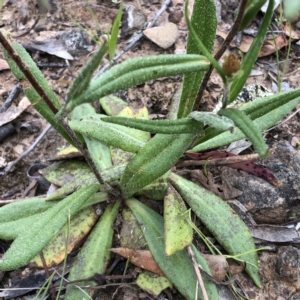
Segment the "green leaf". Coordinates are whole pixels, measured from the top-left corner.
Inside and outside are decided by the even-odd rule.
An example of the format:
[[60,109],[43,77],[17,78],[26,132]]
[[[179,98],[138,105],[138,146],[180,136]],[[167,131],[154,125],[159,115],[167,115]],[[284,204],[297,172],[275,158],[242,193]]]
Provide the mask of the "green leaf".
[[194,120],[190,118],[179,119],[173,120],[145,120],[128,118],[120,117],[105,117],[101,119],[105,122],[117,124],[133,128],[138,129],[149,132],[167,134],[198,133],[203,132],[203,124]]
[[119,10],[117,15],[114,21],[112,28],[111,33],[108,44],[109,51],[109,58],[111,62],[114,56],[118,38],[119,28],[122,16],[123,4],[123,2],[121,2]]
[[250,251],[256,249],[252,236],[247,227],[236,214],[233,214],[230,206],[221,199],[209,191],[173,173],[169,177],[170,181],[201,221],[214,236],[223,248],[231,255],[237,255],[244,254],[238,257],[247,262],[246,267],[246,271],[251,278],[258,287],[261,287],[261,283],[258,270],[258,259],[256,251],[248,253]]
[[[112,167],[112,161],[109,147],[105,144],[97,140],[91,138],[83,134],[83,138],[87,146],[90,155],[96,167],[100,172],[105,169],[111,167]],[[80,121],[80,120],[83,116],[90,115],[96,115],[96,112],[94,108],[88,103],[84,103],[84,104],[77,106],[73,111],[70,117],[74,120]]]
[[265,36],[271,22],[273,14],[274,0],[270,0],[267,11],[260,26],[257,34],[250,48],[247,53],[243,59],[242,64],[241,62],[240,70],[233,79],[230,89],[229,102],[230,103],[234,101],[242,89],[252,70],[254,64],[257,58],[259,52],[264,41]]
[[[169,257],[165,255],[164,246],[164,231],[163,218],[158,214],[134,198],[125,200],[125,204],[132,210],[139,223],[140,224],[150,250],[155,260],[170,282],[172,282],[186,300],[193,300],[197,299],[195,295],[197,279],[194,270],[193,266],[187,254],[186,250],[182,250]],[[217,290],[214,284],[210,282],[205,277],[203,278],[209,299],[219,299]],[[209,266],[203,265],[204,270],[210,274]],[[203,299],[200,292],[198,294],[198,299]]]
[[[113,224],[117,215],[121,200],[118,200],[114,206],[111,204],[107,206],[104,213],[89,236],[84,245],[79,252],[73,265],[72,265],[68,279],[69,281],[92,277],[96,274],[103,274],[106,270],[107,265],[109,261],[111,252],[108,249],[112,247],[113,237],[114,232],[113,228]],[[80,288],[76,286],[87,285],[94,286],[98,284],[94,281],[85,282],[67,286],[67,290],[64,298],[65,300],[84,299],[88,300],[91,299],[86,293],[90,294],[92,292],[88,289]]]
[[99,115],[87,116],[80,120],[81,121],[71,120],[69,123],[70,127],[76,132],[102,142],[107,145],[114,146],[121,149],[126,151],[135,153],[139,151],[145,144],[136,139],[130,135],[130,130],[127,134],[128,128],[124,127],[124,126],[108,124],[104,122],[100,119]]
[[166,277],[162,276],[160,276],[151,272],[146,271],[142,271],[142,272],[138,277],[136,281],[136,284],[142,289],[153,295],[156,299],[162,291],[167,288],[172,288],[172,284],[168,281]]
[[99,101],[105,113],[110,116],[115,116],[126,107],[128,106],[128,103],[121,99],[113,95],[109,95],[100,99]]
[[220,130],[233,130],[234,126],[234,124],[231,119],[230,119],[226,117],[221,117],[211,112],[202,112],[196,111],[189,114],[188,117],[200,122],[205,123],[203,124],[217,129]]
[[87,63],[83,69],[80,72],[76,78],[73,82],[69,89],[67,97],[67,101],[70,101],[72,99],[77,97],[86,90],[92,78],[94,71],[97,69],[101,62],[108,49],[107,44],[104,44],[100,46],[100,47],[93,56]]
[[45,198],[43,198],[33,197],[35,198],[18,199],[18,201],[11,203],[1,207],[0,210],[0,223],[9,222],[42,212],[46,210],[52,206],[54,204],[51,204],[45,201]]
[[[251,118],[258,130],[262,131],[272,126],[281,120],[300,103],[300,88],[292,91],[276,94],[265,98],[259,99],[244,105],[239,109]],[[211,149],[222,146],[241,139],[245,138],[245,134],[238,128],[235,129],[233,133],[227,132],[221,132],[210,127],[205,133],[205,135],[198,140],[196,146],[191,151],[196,152]]]
[[261,8],[266,2],[268,0],[249,0],[244,14],[243,19],[241,23],[240,30],[244,30],[250,23],[254,18]]
[[[293,101],[298,97],[300,97],[300,88],[286,92],[276,93],[276,94],[263,98],[257,99],[251,102],[244,104],[240,109],[246,114],[253,120],[254,120],[276,109],[281,107],[284,112],[285,110],[286,115],[289,111],[283,107],[289,102]],[[274,119],[271,125],[273,125],[280,120],[274,115]]]
[[[10,58],[7,52],[3,51],[5,58],[9,65],[14,75],[18,80],[22,82],[23,89],[25,94],[36,110],[62,135],[69,143],[73,144],[73,142],[63,127],[58,124],[55,119],[55,116],[53,112],[39,94],[32,86],[18,67],[12,58]],[[47,81],[31,57],[21,44],[12,41],[11,45],[12,47],[22,59],[24,65],[26,65],[28,69],[50,100],[54,108],[55,109],[59,110],[61,106],[54,92],[49,85]]]
[[[31,210],[26,207],[25,211],[26,215],[22,216],[19,209],[16,209],[16,215],[11,221],[7,221],[0,224],[0,238],[6,240],[13,240],[17,238],[17,237],[24,228],[30,228],[39,220],[44,217],[43,212],[39,212],[35,208],[36,200],[26,204],[31,206]],[[99,192],[90,197],[82,206],[81,209],[88,207],[96,203],[107,201],[109,199],[109,195],[105,192]],[[58,203],[55,201],[43,201],[46,199],[42,198],[41,201],[45,203],[43,209],[44,211]],[[27,198],[19,202],[25,202],[24,205],[27,201]]]
[[253,145],[255,149],[259,154],[260,156],[264,157],[268,156],[268,148],[263,138],[262,137],[260,130],[256,127],[255,123],[245,114],[237,109],[231,108],[227,108],[229,109],[221,110],[217,113],[222,116],[227,116],[227,117],[232,119],[237,127],[244,133],[247,138],[249,138]]
[[[215,2],[212,0],[196,0],[194,3],[192,16],[191,19],[191,24],[195,30],[195,32],[200,40],[201,40],[208,51],[211,52],[213,48],[215,38],[217,23]],[[184,74],[184,78],[178,114],[178,119],[186,117],[192,110],[197,93],[204,74],[204,72],[195,72],[193,73]],[[202,55],[204,54],[199,48],[196,40],[193,34],[190,31],[188,35],[187,46],[187,54],[198,54]]]
[[58,203],[40,215],[41,217],[34,223],[23,229],[0,261],[0,270],[13,270],[25,265],[43,249],[54,237],[67,221],[69,213],[72,216],[80,209],[84,202],[99,190],[100,186],[98,185],[91,185],[76,192]]
[[158,134],[153,138],[142,148],[139,151],[127,165],[121,180],[120,185],[122,193],[125,198],[129,197],[142,188],[160,177],[170,170],[186,149],[194,138],[194,134],[168,135]]
[[165,243],[165,251],[167,256],[172,255],[178,251],[182,250],[191,244],[193,239],[193,230],[191,226],[188,222],[188,216],[186,207],[181,197],[173,187],[169,183],[168,193],[164,200],[164,221]]
[[80,104],[94,101],[100,98],[113,93],[156,78],[165,77],[192,72],[208,70],[209,64],[205,57],[198,55],[159,55],[155,56],[141,57],[130,59],[115,66],[90,83],[88,88],[85,93],[76,98],[66,101],[65,112],[70,112],[75,107]]

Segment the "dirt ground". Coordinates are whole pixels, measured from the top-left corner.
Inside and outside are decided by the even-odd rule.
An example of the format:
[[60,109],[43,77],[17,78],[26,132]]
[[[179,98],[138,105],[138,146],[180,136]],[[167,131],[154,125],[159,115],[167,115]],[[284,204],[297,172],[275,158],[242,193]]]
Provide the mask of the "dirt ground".
[[[88,6],[86,1],[50,1],[50,7],[44,7],[43,1],[25,0],[6,0],[1,12],[0,27],[10,32],[18,42],[38,48],[44,40],[55,39],[60,45],[45,44],[43,51],[30,50],[31,55],[38,64],[49,83],[62,102],[72,79],[86,63],[96,46],[91,37],[97,38],[107,34],[118,11],[119,5],[109,0],[90,0]],[[261,252],[260,257],[263,286],[261,290],[254,286],[245,275],[239,275],[239,291],[245,293],[249,299],[272,300],[293,300],[300,299],[300,256],[298,232],[296,229],[297,237],[291,242],[264,241],[263,246],[270,246],[273,250]],[[19,162],[6,175],[0,175],[0,201],[6,201],[44,193],[31,184],[27,172],[28,168],[37,163],[50,163],[50,159],[55,157],[58,150],[64,148],[68,144],[51,128],[40,143],[23,159]],[[24,95],[21,91],[13,101],[14,112],[5,114],[12,126],[11,133],[0,142],[0,172],[23,153],[37,138],[48,124],[24,99]],[[187,31],[183,13],[184,0],[172,0],[170,5],[157,20],[156,26],[162,26],[170,22],[177,25],[177,33],[167,31],[164,38],[169,41],[175,35],[174,43],[164,49],[156,43],[144,37],[119,58],[117,62],[140,56],[179,53],[185,53]],[[152,80],[152,81],[119,93],[118,96],[129,103],[134,108],[146,106],[152,118],[164,118],[167,114],[172,99],[182,81],[182,76]],[[122,27],[116,54],[123,50],[135,35],[142,30],[146,21],[150,23],[164,2],[158,0],[134,0],[125,2],[126,13],[122,22]],[[279,52],[279,69],[283,71],[287,48],[287,42],[290,35],[293,41],[284,79],[283,91],[299,87],[300,63],[300,46],[299,42],[300,20],[293,23],[291,32],[288,27],[276,34],[281,48]],[[278,72],[274,50],[269,39],[266,43],[246,85],[263,86],[263,90],[267,89],[272,93],[276,92]],[[258,224],[286,225],[291,215],[296,216],[295,220],[300,217],[300,210],[297,202],[300,198],[300,187],[295,183],[296,196],[284,207],[286,214],[282,214],[278,207],[262,205],[259,209],[251,211],[252,199],[238,198],[248,210]],[[281,156],[281,151],[291,151],[293,157],[299,157],[300,153],[296,149],[296,144],[300,137],[299,112],[288,121],[269,132],[266,136],[268,144],[279,151],[277,156]],[[221,0],[217,2],[219,24],[213,52],[216,52],[233,23],[233,16],[239,2],[234,0],[228,1]],[[115,299],[154,299],[150,295],[140,289],[135,285],[124,285],[119,288],[117,293],[115,288],[96,293],[95,299],[112,299],[112,295],[116,293]],[[222,83],[217,74],[213,73],[201,103],[201,110],[212,111],[222,95]],[[0,108],[5,101],[10,92],[18,82],[5,65],[2,52],[0,50]],[[36,273],[35,269],[26,268],[5,274],[0,287],[6,288],[29,275]],[[239,50],[245,53],[253,38],[249,35],[244,35]],[[162,293],[159,299],[183,299],[178,293],[169,291]],[[256,31],[264,14],[260,12],[249,28]],[[238,179],[234,181],[234,175],[229,175],[231,185],[245,192],[246,187],[239,186]],[[222,299],[239,299],[223,290]],[[239,51],[234,41],[226,54]],[[134,17],[138,27],[130,28],[128,20]],[[292,183],[296,181],[300,166],[295,167]],[[58,39],[59,34],[70,31],[74,32],[72,37],[64,35]],[[280,26],[275,20],[279,14],[274,11],[274,30]],[[282,193],[281,197],[291,199],[287,188]],[[79,27],[86,27],[86,32],[82,37]],[[5,242],[1,242],[1,247],[4,251],[9,245]],[[272,210],[272,218],[262,218],[262,215],[267,215]],[[215,176],[219,176],[220,169],[211,171]],[[260,161],[267,166],[273,161]],[[266,196],[266,191],[262,190],[262,197]],[[280,214],[284,216],[273,221]],[[281,141],[288,142],[282,147]],[[66,56],[70,65],[66,66]],[[247,184],[251,180],[245,176]],[[125,267],[120,263],[120,270]],[[270,33],[267,38],[273,38]],[[17,297],[12,299],[26,299]]]

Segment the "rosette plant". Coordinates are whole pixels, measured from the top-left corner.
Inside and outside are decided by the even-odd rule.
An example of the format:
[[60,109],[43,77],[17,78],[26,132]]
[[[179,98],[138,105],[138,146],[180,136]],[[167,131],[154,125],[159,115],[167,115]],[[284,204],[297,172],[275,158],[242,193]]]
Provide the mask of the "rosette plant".
[[[248,228],[223,200],[209,191],[178,175],[172,169],[187,150],[191,152],[205,151],[248,137],[259,156],[268,157],[268,149],[261,132],[279,121],[300,103],[300,89],[277,94],[245,104],[237,109],[228,107],[241,91],[252,69],[272,19],[274,0],[269,1],[268,8],[251,48],[240,63],[233,57],[228,58],[222,68],[211,54],[217,24],[214,0],[195,0],[191,21],[186,15],[188,27],[187,55],[163,55],[133,58],[114,66],[96,78],[91,78],[106,54],[113,56],[115,48],[122,8],[116,19],[109,40],[103,43],[69,88],[66,100],[62,106],[42,74],[26,51],[2,31],[1,40],[7,60],[13,73],[22,83],[24,91],[32,104],[61,135],[82,152],[87,162],[69,161],[55,163],[44,170],[43,175],[50,181],[61,187],[47,198],[35,198],[8,205],[0,209],[0,238],[14,240],[0,262],[0,270],[12,270],[26,265],[41,252],[46,253],[48,244],[58,243],[59,233],[63,232],[70,216],[70,235],[75,227],[83,228],[87,226],[84,221],[93,215],[92,203],[108,201],[106,208],[79,252],[68,277],[69,281],[92,277],[98,273],[104,274],[109,260],[113,236],[113,225],[120,208],[125,222],[128,211],[135,219],[134,231],[139,229],[155,261],[166,278],[187,299],[203,299],[202,293],[196,289],[197,277],[186,247],[192,250],[198,263],[207,273],[211,274],[207,264],[193,243],[193,226],[187,213],[188,208],[199,218],[226,252],[245,266],[245,270],[256,285],[261,286],[258,268],[258,258],[254,242]],[[167,120],[149,120],[147,108],[142,109],[135,113],[121,100],[111,94],[156,78],[184,74],[180,100],[173,103]],[[224,84],[222,108],[217,113],[197,111],[197,103],[205,87],[210,68],[215,68],[221,77]],[[241,2],[233,30],[243,30],[266,1],[250,0]],[[68,284],[65,299],[84,299],[93,293],[91,287],[97,283],[90,279],[88,288],[77,288],[87,283]],[[160,215],[138,200],[141,195],[164,202],[164,216]],[[218,292],[215,284],[204,277],[204,283],[209,299],[218,299]],[[99,102],[106,114],[97,114],[91,103]]]

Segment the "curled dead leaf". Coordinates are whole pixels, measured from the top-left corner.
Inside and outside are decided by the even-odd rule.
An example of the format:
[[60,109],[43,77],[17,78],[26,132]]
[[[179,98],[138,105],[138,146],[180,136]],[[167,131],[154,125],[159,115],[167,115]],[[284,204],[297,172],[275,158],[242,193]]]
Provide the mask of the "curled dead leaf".
[[122,256],[130,260],[131,263],[139,267],[147,270],[162,276],[165,276],[154,259],[150,251],[146,250],[135,250],[127,248],[111,248],[109,250]]

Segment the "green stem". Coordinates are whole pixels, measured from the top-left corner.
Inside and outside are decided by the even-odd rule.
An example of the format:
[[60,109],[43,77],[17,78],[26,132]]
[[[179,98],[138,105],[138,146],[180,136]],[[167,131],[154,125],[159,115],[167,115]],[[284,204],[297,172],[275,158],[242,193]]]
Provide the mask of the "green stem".
[[[284,65],[283,72],[281,78],[282,79],[281,83],[282,85],[282,82],[286,73],[287,68],[288,64],[289,57],[291,48],[291,23],[292,22],[288,21],[289,29],[289,37],[288,50],[286,58]],[[281,88],[280,90],[277,91],[280,92],[281,92]]]

